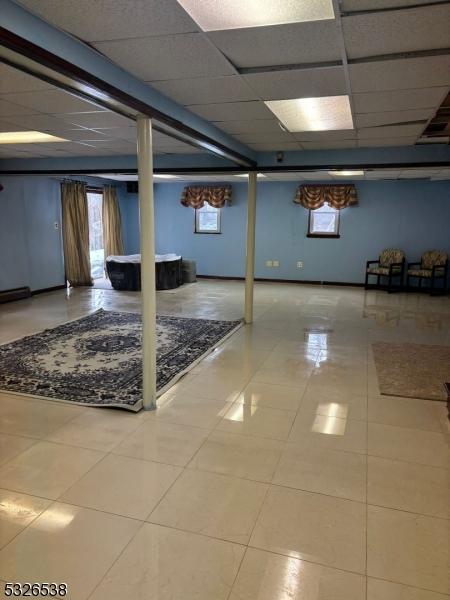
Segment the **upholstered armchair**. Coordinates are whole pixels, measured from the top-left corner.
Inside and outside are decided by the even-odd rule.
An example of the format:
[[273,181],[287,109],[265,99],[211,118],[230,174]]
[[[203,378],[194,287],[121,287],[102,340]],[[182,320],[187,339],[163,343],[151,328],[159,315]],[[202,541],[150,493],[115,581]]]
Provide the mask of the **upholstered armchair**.
[[[371,287],[380,287],[380,277],[388,277],[388,282],[387,286],[383,286],[389,292],[401,289],[403,278],[405,262],[405,255],[403,251],[398,249],[389,248],[383,250],[380,255],[378,260],[367,261],[366,266],[365,285],[365,289],[369,289]],[[377,276],[377,281],[376,286],[372,285],[369,285],[369,276]],[[394,288],[393,283],[393,278],[398,278],[398,283]]]
[[[445,251],[431,250],[424,253],[421,258],[420,262],[409,263],[407,273],[407,289],[410,289],[410,278],[414,278],[418,280],[418,287],[421,288],[423,281],[429,281],[429,293],[438,292],[446,293],[447,289],[448,255]],[[437,281],[442,281],[442,287],[436,287]]]

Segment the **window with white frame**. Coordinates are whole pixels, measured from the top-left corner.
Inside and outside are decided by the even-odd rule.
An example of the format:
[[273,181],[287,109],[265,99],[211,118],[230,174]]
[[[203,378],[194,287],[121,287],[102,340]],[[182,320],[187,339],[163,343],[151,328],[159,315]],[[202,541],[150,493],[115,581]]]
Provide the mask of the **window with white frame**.
[[220,208],[214,208],[206,202],[203,207],[195,210],[195,233],[220,233],[220,224],[221,218]]
[[339,210],[332,207],[327,203],[324,203],[324,205],[317,209],[309,211],[308,237],[339,237]]

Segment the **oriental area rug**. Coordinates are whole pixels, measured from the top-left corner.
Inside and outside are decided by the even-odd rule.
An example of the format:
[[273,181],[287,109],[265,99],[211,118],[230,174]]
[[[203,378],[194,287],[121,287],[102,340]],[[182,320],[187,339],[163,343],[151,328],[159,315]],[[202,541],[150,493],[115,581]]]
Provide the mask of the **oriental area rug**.
[[[0,346],[0,390],[14,393],[96,407],[118,407],[136,412],[142,408],[142,327],[141,316],[133,313],[116,312],[101,310],[82,318]],[[241,321],[224,321],[197,319],[157,315],[157,383],[158,395],[164,392],[206,355],[241,326]]]
[[384,395],[398,396],[441,401],[445,401],[447,397],[444,388],[444,384],[450,381],[450,346],[416,344],[412,343],[376,343],[372,345],[378,378],[380,393]]

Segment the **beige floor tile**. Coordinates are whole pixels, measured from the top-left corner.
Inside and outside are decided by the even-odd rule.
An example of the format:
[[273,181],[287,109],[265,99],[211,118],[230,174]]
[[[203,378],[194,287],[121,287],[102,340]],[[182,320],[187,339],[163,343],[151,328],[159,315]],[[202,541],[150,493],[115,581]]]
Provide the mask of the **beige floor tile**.
[[140,523],[134,520],[58,503],[55,503],[45,511],[27,528],[0,552],[0,578],[9,581],[26,582],[67,582],[71,600],[85,600],[140,527]]
[[61,427],[48,436],[47,440],[106,452],[113,448],[128,434],[137,429],[142,422],[142,413],[138,414],[130,414],[119,411],[100,409],[91,409]]
[[371,455],[417,463],[444,468],[450,468],[450,450],[445,441],[443,434],[439,433],[373,423],[369,423],[368,430],[368,453]]
[[35,443],[34,439],[17,436],[14,436],[0,433],[0,465],[4,464],[28,448]]
[[367,583],[367,600],[448,600],[449,596],[437,593],[390,582],[372,578],[369,577]]
[[242,404],[270,408],[290,410],[297,410],[301,402],[302,394],[298,388],[290,388],[286,386],[273,385],[255,382],[250,382],[238,397],[236,401]]
[[362,576],[299,560],[294,557],[282,556],[250,548],[246,552],[229,600],[365,600],[366,587],[365,578]]
[[36,399],[25,398],[18,395],[8,395],[0,393],[0,431],[4,433],[39,438],[43,438],[62,425],[82,413],[84,409],[80,407],[72,406],[62,403],[43,401]]
[[231,402],[235,400],[246,384],[251,375],[242,376],[238,369],[228,369],[221,375],[217,373],[214,375],[207,374],[207,371],[203,371],[177,392],[176,396],[186,394],[190,396],[217,401]]
[[300,370],[290,369],[286,367],[266,366],[263,364],[255,373],[252,378],[252,382],[265,383],[273,385],[284,385],[290,387],[296,387],[303,391],[307,384],[310,374],[311,369]]
[[61,496],[61,500],[69,503],[133,518],[144,520],[152,510],[181,472],[179,467],[119,456],[108,455]]
[[182,394],[184,395],[177,395],[169,399],[166,404],[155,411],[148,412],[146,416],[146,420],[158,420],[183,425],[208,429],[213,428],[221,419],[228,409],[233,403],[221,401],[214,401]]
[[114,565],[89,600],[189,600],[227,600],[244,552],[243,546],[227,542],[155,525],[145,524]]
[[185,466],[208,436],[208,431],[204,429],[169,423],[156,419],[148,419],[135,431],[130,434],[114,449],[113,453],[134,458],[149,460],[180,466]]
[[331,417],[345,418],[357,420],[367,420],[367,397],[364,395],[356,395],[339,389],[324,387],[310,388],[308,387],[302,399],[301,407],[303,411]]
[[376,505],[443,518],[450,519],[450,470],[400,461],[368,456],[368,503]]
[[286,440],[291,429],[295,416],[295,411],[281,410],[249,405],[245,405],[238,403],[234,403],[228,410],[217,426],[217,429],[227,432],[281,440]]
[[446,520],[373,506],[368,506],[368,560],[367,571],[370,576],[446,594],[450,588],[450,522]]
[[267,490],[267,484],[206,472],[186,469],[149,517],[149,521],[155,523],[206,535],[242,544],[247,544]]
[[50,505],[52,501],[2,489],[0,489],[0,548],[4,546],[26,527]]
[[434,431],[441,432],[438,410],[439,406],[437,402],[410,398],[399,398],[388,396],[378,396],[376,397],[369,397],[369,421],[384,424],[415,429]]
[[307,442],[312,445],[337,450],[348,451],[363,454],[367,453],[367,422],[312,413],[307,409],[303,410],[301,407],[297,415],[293,426],[289,436],[289,442],[295,443],[300,442]]
[[3,487],[13,490],[52,499],[56,499],[67,489],[89,470],[103,457],[103,453],[95,451],[56,444],[42,441],[35,444],[0,468],[0,480]]
[[234,434],[216,430],[211,433],[209,437],[189,464],[189,468],[215,472],[265,482],[270,482],[280,457],[285,443],[275,440]]
[[366,533],[365,515],[366,509],[364,504],[313,493],[271,486],[250,540],[250,546],[345,570],[363,574],[365,570],[366,548],[365,549]]
[[362,502],[366,502],[366,456],[360,454],[332,450],[318,446],[309,441],[304,443],[292,444],[287,444],[275,473],[273,480],[274,484],[345,498]]

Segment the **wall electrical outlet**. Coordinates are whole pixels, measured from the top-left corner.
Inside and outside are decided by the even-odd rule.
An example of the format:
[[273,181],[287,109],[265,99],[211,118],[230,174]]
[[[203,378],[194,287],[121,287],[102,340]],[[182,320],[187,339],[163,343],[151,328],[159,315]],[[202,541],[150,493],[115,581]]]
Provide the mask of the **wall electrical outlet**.
[[303,261],[297,261],[297,268],[303,268]]
[[273,261],[269,260],[268,259],[265,263],[265,266],[268,267],[272,267],[273,265]]
[[273,267],[279,267],[280,265],[279,261],[278,260],[274,260],[273,262],[272,260]]
[[57,230],[59,229],[59,222],[54,222],[54,229]]

